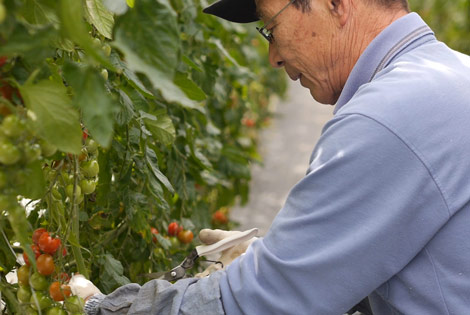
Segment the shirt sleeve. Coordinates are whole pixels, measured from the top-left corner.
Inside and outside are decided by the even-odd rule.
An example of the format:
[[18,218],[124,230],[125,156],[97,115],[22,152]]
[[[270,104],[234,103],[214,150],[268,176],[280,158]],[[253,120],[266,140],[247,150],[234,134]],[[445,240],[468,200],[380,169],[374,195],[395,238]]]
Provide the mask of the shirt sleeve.
[[238,258],[228,267],[220,282],[223,304],[227,314],[308,314],[337,315],[345,312],[405,267],[423,248],[449,217],[448,209],[437,186],[424,162],[417,152],[398,135],[373,119],[361,115],[353,114],[335,117],[326,127],[313,153],[307,174],[291,191],[283,208],[277,216],[264,239],[260,239],[253,243],[244,256]]
[[153,280],[146,283],[142,286],[135,284],[129,284],[121,287],[108,295],[98,295],[93,297],[88,300],[85,306],[85,310],[88,315],[100,314],[98,315],[141,314],[184,315],[195,314],[220,315],[225,314],[222,305],[219,284],[219,280],[222,272],[220,271],[202,279],[190,278],[180,280],[173,284],[167,281],[161,280]]

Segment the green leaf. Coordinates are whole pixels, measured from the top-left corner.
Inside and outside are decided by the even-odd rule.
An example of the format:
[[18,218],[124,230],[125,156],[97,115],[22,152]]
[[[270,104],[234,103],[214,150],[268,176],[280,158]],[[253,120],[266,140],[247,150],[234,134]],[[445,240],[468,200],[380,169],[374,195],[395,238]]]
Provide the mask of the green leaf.
[[102,270],[102,274],[100,276],[100,281],[103,288],[105,292],[109,292],[113,291],[116,287],[124,285],[130,283],[129,279],[123,275],[123,267],[120,261],[116,260],[111,254],[105,254],[100,260]]
[[89,35],[87,27],[85,23],[83,10],[82,1],[72,0],[60,0],[59,13],[61,24],[61,30],[65,38],[68,38],[83,48],[88,55],[101,64],[110,70],[115,71],[114,67],[105,55],[102,49],[96,45],[94,45],[91,35]]
[[109,39],[112,39],[112,32],[114,21],[113,14],[106,9],[101,0],[86,0],[86,8],[89,15],[90,20],[91,24],[93,24],[100,34]]
[[46,4],[42,3],[44,1],[32,0],[26,0],[20,8],[19,12],[28,23],[33,24],[46,24],[51,23],[58,24],[59,21],[55,12],[52,8]]
[[163,109],[155,113],[154,119],[151,119],[152,116],[149,117],[148,114],[142,118],[144,122],[146,127],[151,133],[154,139],[166,145],[172,144],[175,139],[176,135],[175,129],[172,121],[170,117],[166,114],[166,110]]
[[148,168],[155,177],[172,193],[174,193],[174,189],[173,187],[166,176],[159,170],[158,166],[158,162],[156,154],[153,149],[152,149],[148,147],[147,146],[145,156]]
[[154,98],[153,94],[146,88],[134,72],[130,69],[129,68],[126,63],[122,61],[117,53],[113,52],[112,52],[111,56],[111,60],[114,66],[121,71],[129,82],[133,87],[141,92],[145,97],[150,98]]
[[36,161],[32,163],[25,166],[20,172],[20,176],[23,177],[23,180],[17,188],[19,194],[26,198],[33,199],[39,199],[43,197],[46,191],[46,184],[42,169],[42,161]]
[[116,102],[112,99],[112,95],[107,92],[104,86],[105,82],[101,76],[91,67],[81,68],[71,63],[66,63],[63,68],[64,74],[67,81],[73,88],[75,93],[73,101],[82,111],[83,122],[90,133],[98,143],[105,147],[109,146],[112,138],[114,115],[119,108]]
[[197,86],[198,85],[188,78],[186,74],[179,72],[177,72],[174,79],[175,84],[179,86],[185,93],[190,99],[197,101],[201,101],[205,99],[207,97],[203,90]]
[[18,24],[9,38],[7,42],[0,45],[0,54],[9,56],[20,55],[24,56],[31,64],[39,64],[46,58],[54,55],[54,50],[51,43],[58,38],[58,32],[50,25],[31,30],[23,26]]
[[198,108],[197,103],[189,99],[177,85],[173,82],[174,72],[178,63],[178,57],[181,46],[177,22],[177,17],[167,0],[156,1],[150,0],[139,0],[133,9],[129,10],[126,14],[117,20],[115,31],[115,40],[112,44],[123,53],[129,68],[133,71],[142,73],[146,75],[152,83],[154,87],[160,91],[165,99],[169,101],[178,103],[189,108]]
[[24,101],[28,109],[34,113],[34,118],[33,122],[37,131],[42,138],[62,151],[75,154],[79,154],[82,146],[82,132],[79,119],[79,114],[71,105],[71,101],[67,94],[67,90],[62,84],[46,80],[33,84],[29,83],[19,88]]
[[3,233],[3,226],[2,229],[2,233],[0,233],[0,253],[2,256],[2,260],[0,260],[0,267],[2,268],[6,271],[8,271],[12,270],[16,263],[16,255],[13,251]]
[[168,250],[171,246],[171,241],[165,238],[159,234],[156,235],[159,244],[166,250]]

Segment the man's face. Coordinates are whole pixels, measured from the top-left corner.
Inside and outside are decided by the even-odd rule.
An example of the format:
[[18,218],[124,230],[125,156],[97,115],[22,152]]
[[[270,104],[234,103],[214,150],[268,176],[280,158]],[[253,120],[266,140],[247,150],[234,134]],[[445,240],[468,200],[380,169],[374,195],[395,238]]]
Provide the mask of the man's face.
[[[274,39],[269,48],[269,54],[270,62],[273,67],[283,67],[292,80],[300,80],[301,85],[309,89],[312,96],[318,101],[325,104],[334,104],[337,100],[346,80],[340,57],[345,51],[341,46],[339,29],[327,6],[327,1],[317,0],[311,2],[311,11],[303,12],[292,5],[282,12],[267,28],[272,32]],[[283,8],[289,2],[286,0],[258,0],[257,6],[263,22],[266,22]]]

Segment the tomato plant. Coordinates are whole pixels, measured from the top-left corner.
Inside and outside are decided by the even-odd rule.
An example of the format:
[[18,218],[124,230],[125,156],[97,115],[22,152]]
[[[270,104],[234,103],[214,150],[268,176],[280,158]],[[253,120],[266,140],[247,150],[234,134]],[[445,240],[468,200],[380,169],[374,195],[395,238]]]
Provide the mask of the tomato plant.
[[[47,291],[54,279],[64,282],[61,275],[79,272],[89,278],[106,294],[128,282],[144,283],[143,273],[167,270],[184,258],[194,245],[193,239],[200,229],[217,226],[211,216],[217,209],[247,201],[251,164],[260,159],[256,151],[258,123],[249,128],[242,123],[244,116],[260,121],[270,116],[269,98],[274,94],[282,94],[286,86],[283,75],[270,69],[266,57],[267,46],[252,27],[228,28],[223,22],[203,13],[200,1],[183,1],[140,0],[125,12],[115,12],[101,0],[16,1],[0,0],[8,14],[0,27],[0,56],[6,56],[0,69],[0,204],[0,257],[0,276],[19,268],[16,256],[22,254],[30,269],[28,282],[34,291]],[[0,284],[7,294],[0,295],[7,314],[35,312],[27,302],[19,304],[16,284]],[[59,309],[72,311],[74,298],[70,296]],[[45,308],[42,313],[53,313],[53,306]],[[24,301],[28,293],[23,289],[21,297]],[[225,227],[230,228],[233,222],[228,221]]]

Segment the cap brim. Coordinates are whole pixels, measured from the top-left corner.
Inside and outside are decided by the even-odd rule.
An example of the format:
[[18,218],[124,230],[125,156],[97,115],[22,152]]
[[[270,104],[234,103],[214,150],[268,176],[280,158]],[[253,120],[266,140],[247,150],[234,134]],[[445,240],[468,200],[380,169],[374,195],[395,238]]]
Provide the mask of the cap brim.
[[248,23],[258,21],[259,19],[256,12],[256,7],[255,0],[219,0],[203,10],[204,13],[211,14],[229,21],[239,23]]

